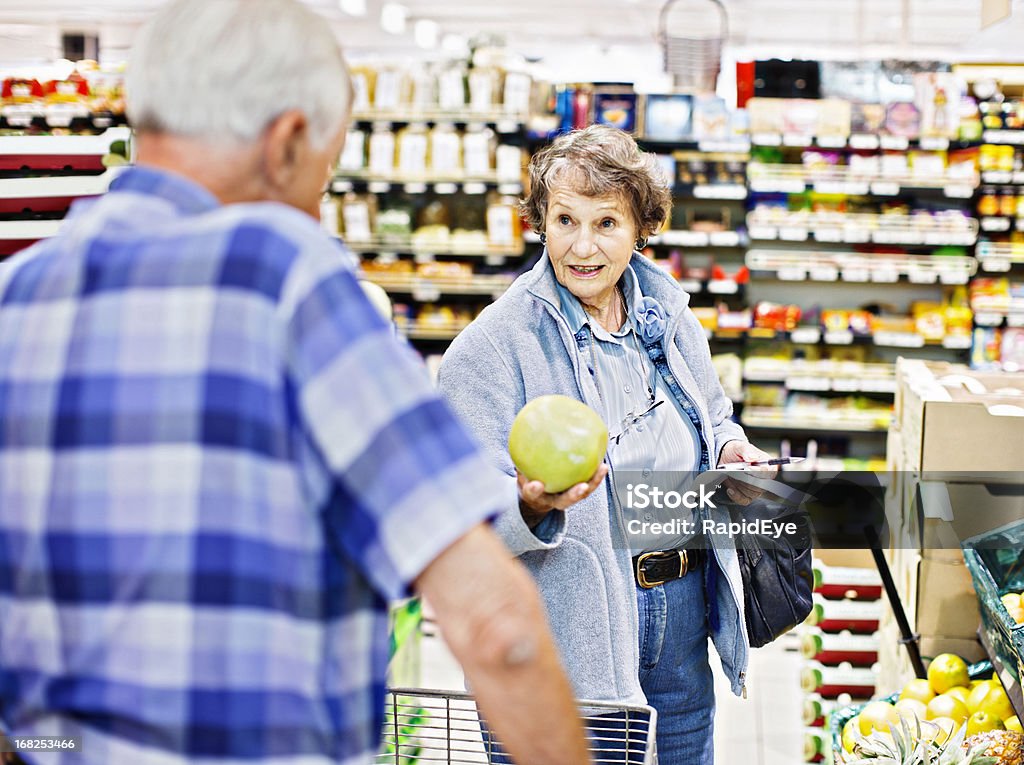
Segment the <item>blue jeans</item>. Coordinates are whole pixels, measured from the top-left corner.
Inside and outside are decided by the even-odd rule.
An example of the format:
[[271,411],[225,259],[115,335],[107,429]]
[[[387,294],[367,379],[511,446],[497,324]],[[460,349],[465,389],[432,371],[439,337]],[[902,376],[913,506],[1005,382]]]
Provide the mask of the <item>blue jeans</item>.
[[659,765],[711,765],[713,761],[713,725],[715,706],[713,679],[709,662],[708,642],[709,634],[707,619],[704,577],[707,565],[715,565],[710,551],[704,567],[684,577],[650,589],[636,588],[639,614],[640,682],[649,704],[657,710],[657,744]]

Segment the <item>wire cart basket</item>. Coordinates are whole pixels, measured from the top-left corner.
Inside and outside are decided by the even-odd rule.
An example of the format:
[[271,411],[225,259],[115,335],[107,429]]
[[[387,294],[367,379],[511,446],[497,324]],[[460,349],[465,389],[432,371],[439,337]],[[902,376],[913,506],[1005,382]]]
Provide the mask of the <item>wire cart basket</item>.
[[[474,699],[467,693],[404,688],[395,688],[388,691],[381,749],[375,760],[376,765],[415,765],[437,763],[448,765],[486,765],[512,762],[483,726]],[[590,746],[595,765],[656,765],[655,744],[656,712],[647,706],[627,706],[605,702],[579,701],[580,708],[590,741]]]
[[673,75],[674,85],[677,89],[704,92],[715,91],[721,64],[721,57],[724,44],[728,37],[728,18],[726,9],[721,0],[669,0],[662,6],[659,16],[659,39],[663,52],[663,62],[666,73]]

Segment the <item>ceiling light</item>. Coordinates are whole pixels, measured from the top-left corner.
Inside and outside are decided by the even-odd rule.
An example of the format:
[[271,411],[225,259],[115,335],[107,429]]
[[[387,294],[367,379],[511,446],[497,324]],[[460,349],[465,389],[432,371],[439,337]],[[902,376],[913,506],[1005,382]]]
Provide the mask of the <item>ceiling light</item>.
[[339,5],[342,11],[351,16],[362,17],[366,15],[367,11],[366,0],[339,0]]
[[437,46],[439,34],[439,27],[436,21],[425,19],[421,19],[415,22],[414,29],[414,39],[417,46],[426,49],[431,49]]
[[387,3],[382,6],[380,21],[383,30],[392,34],[402,34],[405,30],[408,11],[404,6],[396,3]]

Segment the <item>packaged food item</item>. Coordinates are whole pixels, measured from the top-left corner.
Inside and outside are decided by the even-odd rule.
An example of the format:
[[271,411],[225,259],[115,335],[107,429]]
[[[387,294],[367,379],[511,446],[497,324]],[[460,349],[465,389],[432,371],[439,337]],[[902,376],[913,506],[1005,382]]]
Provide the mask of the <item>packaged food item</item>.
[[970,366],[975,369],[993,369],[998,367],[1001,356],[1001,350],[1002,330],[995,327],[978,327],[973,330]]
[[481,125],[468,126],[463,138],[463,158],[464,172],[468,178],[487,176],[493,168],[495,148],[495,136],[492,130]]
[[443,69],[438,75],[438,99],[439,107],[443,110],[453,112],[459,112],[465,109],[467,80],[464,65],[457,62],[452,62]]
[[488,239],[492,245],[503,246],[512,246],[521,236],[520,223],[517,208],[517,200],[513,197],[493,194],[489,196],[486,215]]
[[755,306],[754,317],[754,326],[777,331],[791,331],[799,324],[801,316],[800,306],[779,304],[767,302],[760,302]]
[[1016,215],[1018,205],[1018,201],[1015,189],[1011,187],[1004,187],[1001,192],[999,197],[1000,207],[999,214],[1005,216],[1011,217]]
[[385,239],[402,241],[410,239],[412,233],[413,211],[411,203],[403,199],[395,199],[389,201],[388,205],[380,210],[376,217],[376,233]]
[[381,112],[392,111],[397,111],[409,101],[407,94],[409,87],[406,75],[403,70],[393,67],[382,67],[377,71],[374,90],[374,109]]
[[816,135],[819,125],[821,101],[810,99],[787,99],[782,112],[782,132],[786,134],[796,134],[804,136],[812,136]]
[[1024,328],[1012,327],[1003,330],[1000,346],[1000,363],[1003,370],[1010,372],[1017,372],[1024,368]]
[[371,239],[372,233],[376,226],[377,197],[373,195],[348,192],[341,200],[341,225],[346,241],[365,241]]
[[429,146],[429,135],[427,125],[423,123],[413,123],[399,131],[396,137],[398,150],[397,171],[403,175],[416,176],[423,176],[427,173]]
[[488,112],[494,109],[500,92],[499,86],[501,78],[499,70],[491,67],[476,67],[469,72],[470,110],[476,112]]
[[960,127],[960,117],[961,99],[965,95],[966,87],[963,81],[955,74],[946,72],[915,73],[914,80],[916,101],[921,117],[921,135],[951,138],[957,137]]
[[387,177],[393,174],[395,167],[395,135],[389,126],[384,124],[375,124],[369,138],[368,169],[373,174]]
[[429,132],[429,152],[431,169],[432,173],[441,176],[456,175],[462,171],[463,152],[461,136],[457,133],[454,125],[450,123],[439,123]]
[[748,100],[746,107],[748,114],[750,134],[767,133],[781,133],[783,129],[783,114],[785,102],[783,99],[755,97]]
[[910,151],[908,155],[909,165],[913,176],[920,178],[933,178],[945,176],[946,164],[946,151]]
[[374,85],[376,77],[376,72],[371,66],[354,66],[350,69],[353,92],[353,103],[352,108],[353,112],[369,112],[374,102]]
[[983,128],[979,109],[977,103],[974,98],[964,96],[960,101],[959,124],[959,139],[962,141],[977,141],[981,140],[983,133]]
[[366,166],[366,159],[367,155],[366,148],[366,133],[357,128],[350,128],[347,133],[345,144],[338,162],[338,169],[342,171],[362,171]]
[[818,116],[818,122],[816,128],[816,135],[819,136],[844,138],[849,136],[851,128],[851,107],[850,102],[842,99],[824,99],[819,101]]
[[716,96],[700,95],[694,97],[693,106],[693,128],[694,138],[699,141],[706,140],[724,140],[729,137],[730,129],[730,115],[724,99]]
[[882,131],[886,115],[885,107],[881,104],[871,103],[853,103],[851,107],[851,133],[856,134],[876,135]]
[[520,181],[524,166],[524,155],[521,147],[509,144],[499,144],[496,151],[496,173],[499,180],[514,182]]
[[631,86],[608,86],[595,86],[593,99],[594,111],[594,123],[612,126],[627,132],[634,132],[637,124],[637,96]]
[[910,139],[916,138],[920,135],[921,117],[919,110],[914,104],[906,102],[890,103],[886,110],[885,129],[891,135],[904,137]]
[[0,90],[0,113],[8,122],[11,126],[28,127],[34,118],[43,116],[43,87],[36,79],[26,78],[7,77],[3,82],[2,90]]
[[999,215],[1000,201],[996,188],[991,186],[986,186],[981,189],[977,205],[977,210],[979,215],[987,217]]
[[530,102],[532,87],[532,79],[528,74],[521,72],[506,72],[504,77],[503,90],[503,106],[506,113],[525,117],[530,112]]
[[652,140],[684,140],[691,135],[692,96],[685,94],[649,94],[644,97],[643,123],[642,127],[643,135]]

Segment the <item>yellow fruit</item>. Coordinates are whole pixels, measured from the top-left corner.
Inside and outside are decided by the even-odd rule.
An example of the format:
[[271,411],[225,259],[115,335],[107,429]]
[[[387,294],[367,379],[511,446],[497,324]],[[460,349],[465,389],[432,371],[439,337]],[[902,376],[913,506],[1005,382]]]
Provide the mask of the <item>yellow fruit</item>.
[[966,705],[970,693],[969,689],[963,686],[955,686],[944,693],[954,696],[958,698]]
[[974,688],[983,683],[989,682],[986,680],[972,680],[970,683],[969,688],[973,690]]
[[957,697],[944,694],[941,694],[933,699],[927,706],[927,718],[933,720],[939,718],[950,718],[959,725],[965,722],[969,716],[969,712],[967,706]]
[[953,719],[942,717],[931,720],[930,723],[922,723],[922,739],[929,741],[933,741],[938,745],[944,744],[953,733],[958,729],[959,725]]
[[990,690],[995,681],[991,680],[976,681],[978,682],[971,690],[968,696],[966,703],[969,710],[972,714],[979,710],[980,705]]
[[898,700],[894,705],[899,716],[905,719],[912,730],[914,730],[914,719],[923,720],[927,719],[927,708],[924,703],[916,699],[908,698]]
[[977,711],[989,713],[1001,721],[1013,716],[1014,710],[1006,693],[999,682],[992,682],[989,686],[988,691],[980,701],[977,706]]
[[993,730],[1003,730],[1004,726],[1001,720],[986,712],[982,711],[977,711],[968,718],[966,735],[969,737],[976,734]]
[[1008,610],[1018,608],[1021,606],[1021,593],[1007,593],[1000,597],[1003,604]]
[[854,716],[844,725],[842,733],[842,745],[844,750],[849,753],[852,753],[856,740],[856,731],[858,728],[858,717]]
[[1010,617],[1016,625],[1024,623],[1024,607],[1019,606],[1015,608],[1008,608],[1007,610]]
[[936,694],[941,694],[956,686],[967,686],[970,681],[967,666],[963,659],[953,654],[945,653],[934,658],[928,668],[927,675],[930,686]]
[[1004,726],[1007,731],[1011,731],[1024,733],[1024,729],[1018,716],[1014,715],[1004,721]]
[[899,695],[899,700],[912,699],[927,704],[935,695],[928,681],[924,679],[913,679],[906,684]]
[[866,736],[875,731],[888,733],[891,725],[899,725],[899,716],[894,706],[884,701],[873,701],[866,705],[859,715],[859,723],[858,727],[862,735]]

